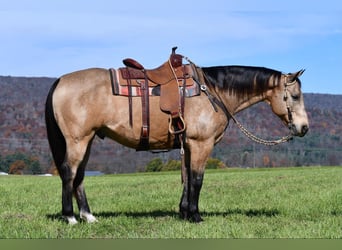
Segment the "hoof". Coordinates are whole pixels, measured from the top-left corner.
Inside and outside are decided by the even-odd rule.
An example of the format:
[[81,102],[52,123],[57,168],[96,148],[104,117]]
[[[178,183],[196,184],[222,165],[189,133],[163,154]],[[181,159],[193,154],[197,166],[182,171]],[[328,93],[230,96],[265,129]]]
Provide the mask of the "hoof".
[[75,217],[73,216],[64,216],[64,218],[67,222],[69,225],[74,225],[78,223]]
[[179,215],[180,219],[184,220],[188,220],[189,219],[188,216],[188,212],[186,211],[180,211]]
[[201,223],[203,220],[200,215],[199,213],[196,213],[192,215],[190,219],[190,222],[197,223]]
[[80,214],[80,218],[86,222],[89,223],[94,223],[99,221],[90,213],[85,212],[81,212]]
[[179,213],[181,219],[189,221],[189,222],[198,223],[202,222],[203,220],[200,215],[199,213],[192,213],[194,214],[187,212],[189,211],[180,211],[180,215]]

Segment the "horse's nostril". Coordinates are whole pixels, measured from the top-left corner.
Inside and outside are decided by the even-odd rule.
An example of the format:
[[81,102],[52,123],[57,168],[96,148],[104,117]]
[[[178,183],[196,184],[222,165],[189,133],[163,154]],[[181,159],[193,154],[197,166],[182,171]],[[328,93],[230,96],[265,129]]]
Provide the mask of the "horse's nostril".
[[304,125],[302,128],[302,132],[301,130],[302,135],[305,135],[308,131],[309,129],[307,125]]

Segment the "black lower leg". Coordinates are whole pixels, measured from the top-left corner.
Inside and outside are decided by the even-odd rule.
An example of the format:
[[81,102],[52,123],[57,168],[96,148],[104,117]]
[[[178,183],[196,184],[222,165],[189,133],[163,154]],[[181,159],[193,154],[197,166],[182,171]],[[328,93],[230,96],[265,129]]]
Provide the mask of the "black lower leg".
[[180,203],[179,206],[180,216],[181,218],[186,220],[189,219],[189,196],[190,182],[189,177],[190,179],[190,151],[187,149],[185,149],[185,156],[184,154],[185,160],[185,165],[186,169],[182,170],[183,171],[182,175],[183,185],[183,190]]
[[203,181],[203,174],[192,172],[191,175],[190,193],[189,198],[189,214],[191,215],[189,219],[194,222],[199,222],[203,221],[200,215],[198,205],[199,201],[199,197]]
[[181,219],[187,220],[189,217],[189,213],[188,215],[189,210],[188,193],[188,188],[186,184],[183,189],[183,191],[181,199],[179,206],[180,215]]
[[63,184],[62,197],[62,215],[65,216],[70,217],[74,215],[73,210],[72,199],[72,195],[73,191],[71,187],[70,189],[70,185],[66,184]]
[[180,216],[182,219],[189,220],[193,222],[201,222],[202,220],[201,216],[200,215],[198,205],[199,201],[199,197],[203,181],[203,174],[191,173],[191,177],[189,181],[188,185],[184,185],[183,193],[179,207],[180,207]]
[[83,212],[90,213],[90,209],[88,203],[85,191],[83,185],[84,184],[81,184],[75,189],[74,193],[77,203],[78,207],[80,212]]
[[85,191],[83,184],[83,181],[85,173],[85,167],[87,162],[88,162],[92,140],[91,140],[87,147],[87,149],[83,159],[79,166],[77,170],[76,176],[73,185],[74,189],[74,193],[77,203],[80,212],[83,212],[90,213],[90,209],[88,203]]
[[73,209],[72,199],[73,195],[73,186],[72,182],[73,180],[71,172],[69,166],[65,163],[63,163],[58,169],[60,177],[61,177],[62,181],[62,215],[65,216],[69,217],[74,216]]

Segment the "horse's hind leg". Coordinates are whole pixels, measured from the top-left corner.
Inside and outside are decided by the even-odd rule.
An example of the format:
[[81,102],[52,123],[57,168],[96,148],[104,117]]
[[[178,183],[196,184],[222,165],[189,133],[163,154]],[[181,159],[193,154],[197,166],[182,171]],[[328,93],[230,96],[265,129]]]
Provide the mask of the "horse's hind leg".
[[91,214],[86,195],[83,183],[84,176],[85,172],[85,168],[89,158],[91,145],[92,144],[92,140],[91,140],[88,145],[85,155],[77,171],[76,177],[74,181],[74,195],[76,199],[80,214],[80,218],[88,222],[89,223],[95,222],[98,220]]
[[73,174],[70,167],[67,162],[68,161],[64,161],[61,166],[57,166],[61,180],[62,180],[62,213],[63,217],[67,220],[69,224],[75,224],[78,222],[77,221],[74,216],[72,201],[73,185],[72,186],[73,178]]
[[77,221],[74,215],[72,200],[74,194],[80,210],[81,218],[85,218],[88,222],[92,222],[96,220],[91,214],[87,200],[82,182],[83,182],[85,167],[88,159],[90,148],[90,144],[92,140],[93,136],[94,135],[84,138],[80,141],[71,140],[67,140],[67,150],[66,157],[62,165],[58,168],[60,176],[62,180],[62,214],[67,220],[69,224],[76,224]]
[[84,220],[89,223],[92,223],[97,221],[97,220],[92,214],[90,211],[90,209],[87,201],[86,194],[84,189],[83,182],[82,183],[78,185],[75,189],[74,193],[76,198],[80,213],[80,218]]

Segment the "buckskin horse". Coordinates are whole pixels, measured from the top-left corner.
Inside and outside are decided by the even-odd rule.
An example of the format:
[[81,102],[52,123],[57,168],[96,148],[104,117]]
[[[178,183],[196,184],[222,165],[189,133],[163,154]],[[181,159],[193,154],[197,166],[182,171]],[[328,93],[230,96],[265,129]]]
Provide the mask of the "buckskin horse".
[[[166,150],[176,148],[183,150],[183,160],[184,166],[182,170],[183,190],[179,206],[180,218],[194,222],[202,221],[198,206],[206,162],[214,147],[223,136],[230,119],[236,121],[234,114],[249,107],[254,104],[263,101],[269,104],[272,110],[289,128],[290,136],[285,141],[294,136],[303,136],[307,133],[309,126],[299,78],[305,70],[287,74],[263,67],[235,66],[197,67],[188,59],[193,69],[191,78],[196,80],[200,88],[199,95],[189,98],[184,98],[184,103],[182,115],[184,121],[182,143],[176,143],[178,137],[170,129],[170,115],[159,107],[161,96],[149,96],[148,150]],[[53,158],[62,182],[62,215],[70,225],[77,223],[74,213],[72,200],[74,195],[77,202],[81,219],[89,223],[97,221],[90,211],[83,183],[85,168],[89,157],[92,141],[96,135],[110,138],[128,147],[135,149],[140,147],[144,121],[142,99],[137,97],[130,97],[119,95],[113,95],[113,77],[108,69],[90,68],[61,76],[52,86],[47,96],[45,114],[48,139]],[[128,65],[144,72],[147,80],[149,72],[153,75],[154,71],[145,71],[140,64],[133,64],[128,61]]]

